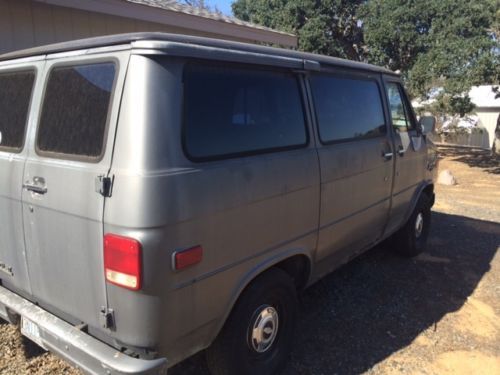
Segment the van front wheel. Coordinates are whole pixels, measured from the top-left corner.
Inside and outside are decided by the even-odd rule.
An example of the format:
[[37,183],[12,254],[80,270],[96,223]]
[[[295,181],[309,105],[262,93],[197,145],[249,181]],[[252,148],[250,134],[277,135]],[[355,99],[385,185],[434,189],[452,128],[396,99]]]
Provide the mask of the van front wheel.
[[427,194],[422,193],[413,212],[406,224],[394,235],[393,246],[395,251],[404,256],[409,257],[417,256],[425,250],[429,233],[431,221],[431,204]]
[[215,375],[224,375],[235,374],[248,375],[252,374],[267,375],[274,374],[284,367],[291,349],[297,314],[297,299],[295,287],[292,279],[283,271],[279,269],[271,269],[253,281],[243,293],[236,304],[223,329],[212,345],[207,351],[207,363],[211,373]]

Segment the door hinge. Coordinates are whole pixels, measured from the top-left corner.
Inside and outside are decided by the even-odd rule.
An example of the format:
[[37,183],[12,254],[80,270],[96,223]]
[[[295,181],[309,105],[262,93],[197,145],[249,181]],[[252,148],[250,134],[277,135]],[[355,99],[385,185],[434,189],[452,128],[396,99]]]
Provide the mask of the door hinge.
[[101,307],[99,316],[100,322],[101,327],[107,329],[113,329],[114,327],[114,310],[107,307]]
[[0,262],[0,271],[5,273],[10,276],[14,276],[13,269],[13,268],[6,264],[2,262]]
[[103,175],[100,175],[96,177],[95,182],[95,191],[105,197],[111,197],[112,193],[112,189],[114,180],[114,176],[111,177]]

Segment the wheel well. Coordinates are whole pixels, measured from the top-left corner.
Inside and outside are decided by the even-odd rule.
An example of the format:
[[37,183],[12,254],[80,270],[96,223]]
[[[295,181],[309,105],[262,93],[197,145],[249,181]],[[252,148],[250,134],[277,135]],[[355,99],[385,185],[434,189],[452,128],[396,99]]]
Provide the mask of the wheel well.
[[[228,314],[222,322],[224,325],[227,320],[227,316],[231,314],[241,297],[254,281],[271,269],[277,268],[288,274],[292,279],[297,289],[300,290],[304,288],[309,280],[311,269],[311,263],[309,258],[305,255],[299,255],[295,255],[283,260],[258,274],[241,290],[239,292]],[[221,325],[217,331],[219,333],[222,326]]]
[[423,189],[423,193],[425,193],[428,197],[431,202],[431,207],[434,203],[434,186],[433,184],[429,184]]
[[295,285],[297,289],[301,289],[305,287],[309,279],[311,266],[310,261],[308,257],[304,255],[295,255],[280,262],[273,266],[279,268],[287,273],[294,281]]

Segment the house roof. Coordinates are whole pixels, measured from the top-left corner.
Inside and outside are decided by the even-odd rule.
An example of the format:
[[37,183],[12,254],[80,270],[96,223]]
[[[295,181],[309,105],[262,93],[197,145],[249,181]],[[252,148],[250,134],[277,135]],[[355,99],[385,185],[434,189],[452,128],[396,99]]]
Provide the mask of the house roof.
[[471,100],[476,106],[478,108],[500,108],[500,97],[495,99],[495,94],[492,89],[495,86],[489,85],[484,85],[480,86],[476,86],[472,87],[469,93]]
[[[500,108],[500,97],[495,99],[495,92],[493,92],[493,85],[482,85],[480,86],[473,86],[468,93],[472,103],[478,108],[488,109],[489,108]],[[416,108],[418,108],[434,103],[439,94],[443,92],[443,87],[439,87],[432,90],[429,99],[422,101],[418,99],[412,100],[412,105]]]
[[295,36],[294,34],[285,32],[270,28],[244,21],[238,19],[234,17],[230,17],[223,14],[209,11],[200,8],[178,3],[176,0],[123,0],[127,2],[138,4],[170,11],[177,12],[193,16],[201,17],[221,22],[238,25],[261,30],[265,30],[269,32],[291,36]]
[[34,0],[36,1],[53,5],[122,17],[130,18],[148,22],[160,24],[183,29],[187,34],[191,30],[194,35],[207,35],[234,40],[273,44],[289,47],[297,47],[297,35],[257,25],[220,14],[181,4],[173,0],[49,0]]

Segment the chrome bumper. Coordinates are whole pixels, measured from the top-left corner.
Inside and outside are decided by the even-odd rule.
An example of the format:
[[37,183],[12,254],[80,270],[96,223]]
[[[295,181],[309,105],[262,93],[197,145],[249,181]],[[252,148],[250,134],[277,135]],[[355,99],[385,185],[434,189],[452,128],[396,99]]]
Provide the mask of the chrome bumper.
[[42,343],[47,349],[68,361],[83,371],[90,374],[167,374],[167,362],[165,358],[150,360],[143,360],[130,357],[85,333],[23,298],[16,294],[0,286],[0,317],[12,323],[17,315],[23,316],[38,326]]

